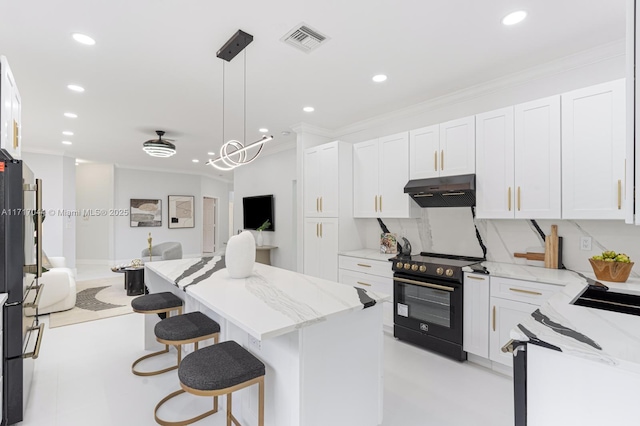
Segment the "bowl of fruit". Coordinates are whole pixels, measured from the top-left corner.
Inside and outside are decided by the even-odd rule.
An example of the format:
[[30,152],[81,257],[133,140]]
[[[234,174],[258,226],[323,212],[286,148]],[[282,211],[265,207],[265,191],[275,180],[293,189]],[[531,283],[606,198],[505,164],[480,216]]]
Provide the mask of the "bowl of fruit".
[[634,263],[630,261],[629,257],[625,254],[612,251],[605,251],[600,255],[596,255],[589,259],[589,260],[597,279],[612,282],[626,282],[629,276]]

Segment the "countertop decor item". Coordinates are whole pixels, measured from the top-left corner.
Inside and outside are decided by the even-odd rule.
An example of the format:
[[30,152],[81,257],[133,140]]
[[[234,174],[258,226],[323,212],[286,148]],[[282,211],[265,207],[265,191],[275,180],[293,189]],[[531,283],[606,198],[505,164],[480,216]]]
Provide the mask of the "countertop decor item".
[[271,224],[269,220],[267,219],[261,226],[257,228],[258,233],[256,239],[256,244],[259,248],[263,246],[263,236],[262,231],[270,227]]
[[396,234],[391,233],[387,232],[381,233],[380,244],[380,252],[387,254],[394,254],[398,253],[397,246],[397,238]]
[[226,268],[231,278],[246,278],[252,274],[256,256],[256,244],[252,234],[248,230],[243,232],[230,238],[227,243],[227,247],[225,257]]
[[601,254],[588,259],[598,280],[617,282],[626,282],[629,277],[631,271],[634,264],[626,254],[618,254],[613,251],[606,251]]
[[552,269],[559,269],[562,265],[562,237],[559,237],[558,234],[557,225],[551,225],[551,234],[546,236],[545,243],[545,248],[544,267]]

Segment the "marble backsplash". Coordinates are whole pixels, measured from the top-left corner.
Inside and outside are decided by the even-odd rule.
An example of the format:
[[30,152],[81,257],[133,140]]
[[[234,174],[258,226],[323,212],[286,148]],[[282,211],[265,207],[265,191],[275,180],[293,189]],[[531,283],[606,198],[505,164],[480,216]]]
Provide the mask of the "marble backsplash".
[[[514,257],[513,252],[544,251],[544,241],[529,220],[516,219],[490,220],[473,218],[471,208],[424,208],[420,210],[420,217],[413,219],[382,219],[391,232],[397,234],[398,238],[405,237],[411,242],[413,254],[421,251],[481,257],[483,253],[476,236],[475,224],[487,249],[487,260],[498,262],[542,266],[542,262],[529,261]],[[628,254],[633,262],[640,261],[640,226],[628,225],[623,221],[603,220],[538,220],[537,223],[545,234],[549,234],[551,225],[558,224],[558,235],[563,238],[563,262],[566,268],[584,272],[592,272],[588,258],[605,250],[611,250]],[[380,227],[375,219],[356,219],[363,246],[374,249],[379,248]],[[580,249],[580,240],[582,236],[592,237],[592,249],[588,251]],[[640,263],[632,272],[632,276],[640,277]]]

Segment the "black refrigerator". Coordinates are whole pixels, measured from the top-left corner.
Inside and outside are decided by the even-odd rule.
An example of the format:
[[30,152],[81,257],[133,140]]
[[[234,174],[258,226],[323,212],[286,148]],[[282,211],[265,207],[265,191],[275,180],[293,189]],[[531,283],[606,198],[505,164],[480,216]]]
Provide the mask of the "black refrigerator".
[[37,316],[31,317],[24,316],[24,309],[28,307],[37,309],[37,303],[41,289],[38,281],[42,271],[42,225],[43,215],[41,203],[41,181],[34,178],[33,174],[21,160],[14,159],[4,150],[0,150],[0,293],[8,293],[8,298],[3,307],[2,348],[3,357],[2,372],[2,425],[11,425],[23,421],[24,406],[33,373],[33,361],[38,355],[44,324],[39,324]]

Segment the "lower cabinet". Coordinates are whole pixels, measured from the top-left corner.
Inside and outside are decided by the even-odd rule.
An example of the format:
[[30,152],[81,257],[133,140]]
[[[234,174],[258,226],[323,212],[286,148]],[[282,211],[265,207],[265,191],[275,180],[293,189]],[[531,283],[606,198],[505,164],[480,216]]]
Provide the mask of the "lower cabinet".
[[[391,265],[388,261],[382,261],[359,258],[348,256],[339,256],[338,282],[348,285],[364,288],[365,290],[389,295],[393,297],[393,277]],[[393,300],[387,302],[383,302],[383,324],[386,330],[392,330],[393,326]]]
[[490,299],[490,275],[465,273],[464,275],[463,296],[463,351],[485,358],[489,358],[489,312],[488,308]]
[[510,340],[510,331],[519,323],[538,308],[538,305],[534,305],[526,303],[503,299],[495,297],[491,297],[490,301],[491,307],[491,321],[489,349],[489,357],[491,361],[498,362],[505,365],[512,366],[513,354],[509,353],[503,353],[501,350],[502,346]]
[[338,218],[305,218],[304,223],[304,272],[305,274],[333,281],[338,281],[338,258],[337,254],[338,250]]

